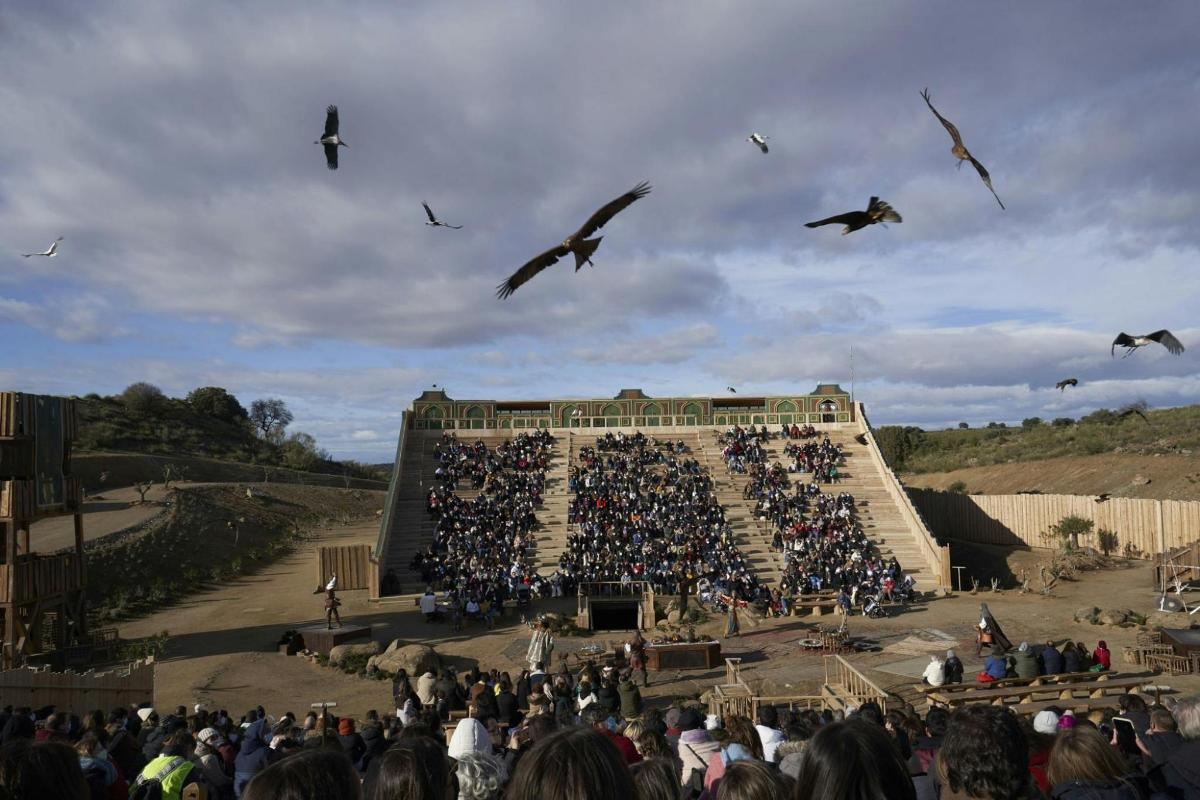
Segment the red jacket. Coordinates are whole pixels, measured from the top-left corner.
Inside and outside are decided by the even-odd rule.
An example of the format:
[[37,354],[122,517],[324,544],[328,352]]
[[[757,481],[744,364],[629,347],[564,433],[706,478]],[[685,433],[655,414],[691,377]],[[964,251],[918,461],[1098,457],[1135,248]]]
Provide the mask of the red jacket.
[[642,756],[637,751],[632,740],[624,736],[612,732],[606,729],[599,730],[599,732],[613,743],[621,752],[627,765],[631,765],[643,761]]

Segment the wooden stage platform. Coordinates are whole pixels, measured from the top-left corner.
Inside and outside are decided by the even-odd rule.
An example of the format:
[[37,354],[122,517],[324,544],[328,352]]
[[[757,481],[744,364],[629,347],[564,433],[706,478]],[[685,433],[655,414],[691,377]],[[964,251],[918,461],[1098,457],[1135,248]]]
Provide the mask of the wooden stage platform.
[[365,643],[371,640],[372,635],[370,626],[360,626],[348,625],[341,627],[336,627],[331,630],[321,624],[297,629],[297,632],[303,640],[303,648],[326,655],[337,645],[355,643]]

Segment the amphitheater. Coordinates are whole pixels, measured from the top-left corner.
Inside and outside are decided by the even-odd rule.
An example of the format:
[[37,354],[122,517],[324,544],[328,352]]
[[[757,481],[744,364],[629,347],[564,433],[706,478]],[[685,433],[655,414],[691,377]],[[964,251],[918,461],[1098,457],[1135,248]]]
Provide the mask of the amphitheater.
[[[727,473],[716,437],[732,426],[766,426],[773,434],[782,425],[807,424],[843,448],[846,460],[838,490],[853,494],[865,532],[886,557],[895,556],[925,593],[950,589],[949,551],[934,540],[879,452],[862,406],[837,384],[820,384],[807,395],[649,398],[640,389],[624,389],[611,398],[507,401],[451,399],[443,390],[427,390],[404,412],[392,479],[371,564],[371,597],[378,600],[381,577],[392,569],[406,591],[398,600],[411,603],[410,593],[424,589],[419,577],[408,569],[413,556],[433,540],[434,522],[425,509],[426,493],[433,484],[437,464],[430,453],[447,431],[464,440],[480,439],[492,446],[528,430],[549,429],[555,437],[543,505],[539,510],[535,565],[539,574],[547,577],[555,570],[567,540],[569,493],[566,478],[581,449],[609,432],[639,432],[684,443],[713,479],[718,502],[724,506],[739,548],[764,583],[775,585],[782,569],[782,555],[771,550],[771,531],[753,517],[750,503],[742,498],[747,476]],[[770,462],[783,461],[782,442],[774,437],[766,444]],[[456,493],[465,498],[477,496],[477,492],[460,486]]]

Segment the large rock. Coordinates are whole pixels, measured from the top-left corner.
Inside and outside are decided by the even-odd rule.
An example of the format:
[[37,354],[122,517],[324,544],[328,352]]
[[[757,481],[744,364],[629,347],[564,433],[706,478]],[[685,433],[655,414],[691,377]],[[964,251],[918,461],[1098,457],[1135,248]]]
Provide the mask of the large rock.
[[1100,612],[1097,618],[1100,624],[1112,626],[1119,626],[1125,624],[1128,620],[1129,612],[1119,609],[1105,609]]
[[1131,482],[1132,485],[1141,486],[1147,485],[1151,483],[1151,479],[1139,474],[1134,476]]
[[1182,611],[1178,612],[1155,611],[1147,615],[1145,624],[1147,628],[1154,629],[1165,628],[1188,628],[1192,627],[1192,617]]
[[1100,613],[1100,609],[1094,606],[1077,609],[1074,613],[1074,621],[1095,624]]
[[410,677],[415,678],[427,672],[437,673],[441,665],[440,657],[433,648],[422,644],[410,644],[398,639],[392,642],[384,652],[371,658],[368,662],[368,666],[394,674],[403,668]]
[[328,661],[331,666],[342,666],[349,657],[357,655],[363,655],[374,656],[380,652],[380,646],[378,642],[373,641],[369,643],[337,645],[330,650]]

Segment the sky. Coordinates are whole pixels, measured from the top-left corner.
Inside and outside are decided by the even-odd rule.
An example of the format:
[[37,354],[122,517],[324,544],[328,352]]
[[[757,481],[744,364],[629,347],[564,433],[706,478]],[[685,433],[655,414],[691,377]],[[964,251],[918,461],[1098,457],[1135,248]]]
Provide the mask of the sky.
[[[113,394],[140,380],[178,397],[199,386],[222,385],[243,401],[281,396],[295,413],[294,423],[335,456],[389,462],[404,408],[433,383],[457,399],[603,397],[634,386],[653,396],[808,393],[817,382],[851,383],[874,424],[946,425],[1075,416],[1141,399],[1158,408],[1200,399],[1200,49],[1200,4],[1091,2],[668,2],[160,2],[0,2],[0,103],[7,124],[0,159],[0,388],[29,392]],[[606,225],[592,268],[561,261],[501,302],[494,288],[531,257],[558,243],[600,206],[645,179],[654,190]],[[805,222],[864,207],[872,194],[891,202],[904,221],[840,236],[838,227],[804,228]],[[969,165],[956,170],[949,137],[919,96],[924,87],[992,177],[1003,211]],[[1178,357],[1155,345],[1123,359],[1106,352],[1118,331],[1140,334],[1166,327],[1190,348]],[[328,103],[341,109],[340,170],[327,171],[318,138]],[[463,230],[426,227],[421,201]],[[64,235],[58,258],[21,258]],[[767,156],[745,140],[753,130],[769,136]],[[1076,376],[1080,386],[1060,393],[1052,384]]]

